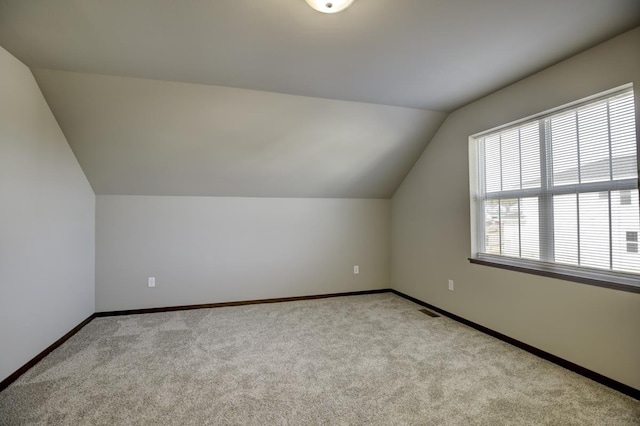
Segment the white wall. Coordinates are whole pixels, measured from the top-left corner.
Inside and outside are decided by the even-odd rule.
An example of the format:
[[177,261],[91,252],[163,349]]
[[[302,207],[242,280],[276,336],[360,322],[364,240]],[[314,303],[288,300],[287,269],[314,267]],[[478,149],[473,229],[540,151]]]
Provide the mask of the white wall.
[[[98,196],[96,220],[96,310],[103,311],[299,296],[385,288],[389,287],[390,201],[365,199],[230,198],[215,197]],[[156,288],[147,288],[148,276],[156,276]],[[353,265],[360,265],[360,275],[353,275]]]
[[0,47],[0,335],[0,380],[5,378],[66,333],[94,312],[94,236],[95,196],[40,91],[29,69]]
[[[394,196],[392,202],[392,287],[458,315],[634,387],[640,389],[640,294],[608,289],[471,264],[466,260],[470,255],[470,213],[468,159],[468,136],[629,82],[635,83],[637,115],[640,104],[640,27],[453,112],[446,120]],[[448,278],[455,280],[455,292],[447,291]]]

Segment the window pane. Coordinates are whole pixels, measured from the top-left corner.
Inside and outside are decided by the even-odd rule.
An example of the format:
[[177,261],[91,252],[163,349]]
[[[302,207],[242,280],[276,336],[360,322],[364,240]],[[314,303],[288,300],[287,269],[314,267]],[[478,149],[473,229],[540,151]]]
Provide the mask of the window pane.
[[538,198],[522,198],[520,201],[520,227],[521,249],[521,257],[524,258],[539,260],[540,258],[539,235],[539,213]]
[[609,143],[608,128],[607,102],[602,102],[579,109],[578,114],[579,144],[580,166],[580,181],[583,182],[610,181]]
[[500,255],[500,229],[499,206],[499,202],[496,200],[487,200],[485,203],[485,223],[484,227],[485,233],[485,253]]
[[637,157],[634,108],[633,101],[633,92],[629,92],[611,99],[609,103],[611,128],[610,126],[612,147],[613,169],[613,179],[624,179],[637,177]]
[[631,191],[612,191],[612,245],[613,269],[630,272],[640,273],[640,253],[638,253],[638,238],[640,231],[640,208],[638,190]]
[[610,264],[609,219],[609,203],[608,199],[601,199],[598,192],[593,193],[583,193],[579,194],[579,208],[580,261],[580,265],[584,266],[610,269]]
[[486,192],[495,192],[501,190],[501,172],[500,149],[500,139],[498,135],[486,137],[484,141],[485,151],[485,172]]
[[520,257],[519,214],[518,199],[505,199],[500,201],[500,224],[502,235],[501,241],[502,245],[502,254],[506,256],[516,257]]
[[520,189],[520,160],[519,133],[517,128],[501,133],[502,165],[502,190],[509,190]]
[[553,173],[553,184],[557,186],[562,185],[578,183],[578,161],[576,112],[573,111],[552,117],[548,121],[550,129],[550,139],[548,142],[552,145]]
[[521,157],[522,169],[522,188],[539,188],[541,184],[540,173],[540,145],[539,124],[537,121],[521,127],[520,132]]
[[554,232],[555,236],[554,243],[555,262],[576,265],[578,264],[577,223],[577,196],[573,194],[553,196],[554,224]]

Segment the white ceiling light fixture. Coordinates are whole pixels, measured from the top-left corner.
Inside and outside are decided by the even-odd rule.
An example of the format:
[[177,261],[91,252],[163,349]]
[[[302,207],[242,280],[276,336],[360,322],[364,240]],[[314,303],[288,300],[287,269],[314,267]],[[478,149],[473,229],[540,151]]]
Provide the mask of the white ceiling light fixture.
[[344,10],[352,4],[354,0],[305,0],[314,9],[323,13],[336,13]]

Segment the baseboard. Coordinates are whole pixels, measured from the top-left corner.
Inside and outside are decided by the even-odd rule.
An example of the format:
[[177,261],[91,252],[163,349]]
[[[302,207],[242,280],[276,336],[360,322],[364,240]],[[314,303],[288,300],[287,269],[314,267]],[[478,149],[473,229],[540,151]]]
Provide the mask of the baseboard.
[[540,349],[471,321],[413,297],[394,289],[390,289],[392,293],[432,310],[468,326],[526,351],[530,353],[560,366],[634,398],[640,401],[640,390],[639,390],[581,366]]
[[380,289],[359,291],[302,296],[280,298],[262,299],[202,304],[186,305],[152,308],[111,311],[98,312],[94,313],[96,317],[102,317],[126,315],[155,313],[188,310],[214,308],[260,304],[278,303],[285,302],[311,300],[337,297],[363,295],[372,294],[387,293],[393,291],[387,287],[386,289]]
[[0,392],[7,388],[10,384],[16,380],[50,353],[65,342],[96,317],[96,314],[92,314],[59,339],[45,349],[9,376],[0,382]]
[[140,309],[126,310],[103,312],[97,312],[91,315],[63,336],[10,375],[0,383],[0,392],[6,388],[55,349],[64,343],[81,329],[95,318],[101,317],[166,312],[210,308],[273,303],[320,299],[336,297],[374,294],[391,292],[391,289],[381,289],[347,292],[315,295],[280,298],[250,300],[229,302],[202,304]]
[[640,401],[640,390],[634,388],[540,349],[456,315],[394,289],[382,289],[292,297],[203,304],[127,310],[101,312],[97,312],[91,315],[63,336],[10,375],[0,383],[0,392],[7,387],[51,352],[65,342],[96,317],[101,317],[140,314],[211,308],[287,302],[372,294],[386,293],[390,292],[475,329],[524,350],[530,353],[634,398]]

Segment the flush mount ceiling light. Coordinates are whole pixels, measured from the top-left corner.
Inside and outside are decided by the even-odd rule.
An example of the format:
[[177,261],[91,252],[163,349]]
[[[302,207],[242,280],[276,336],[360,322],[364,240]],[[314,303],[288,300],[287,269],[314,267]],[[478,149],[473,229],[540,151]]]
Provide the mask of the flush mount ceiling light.
[[325,13],[336,13],[346,9],[352,4],[354,0],[305,0],[309,5],[316,10]]

